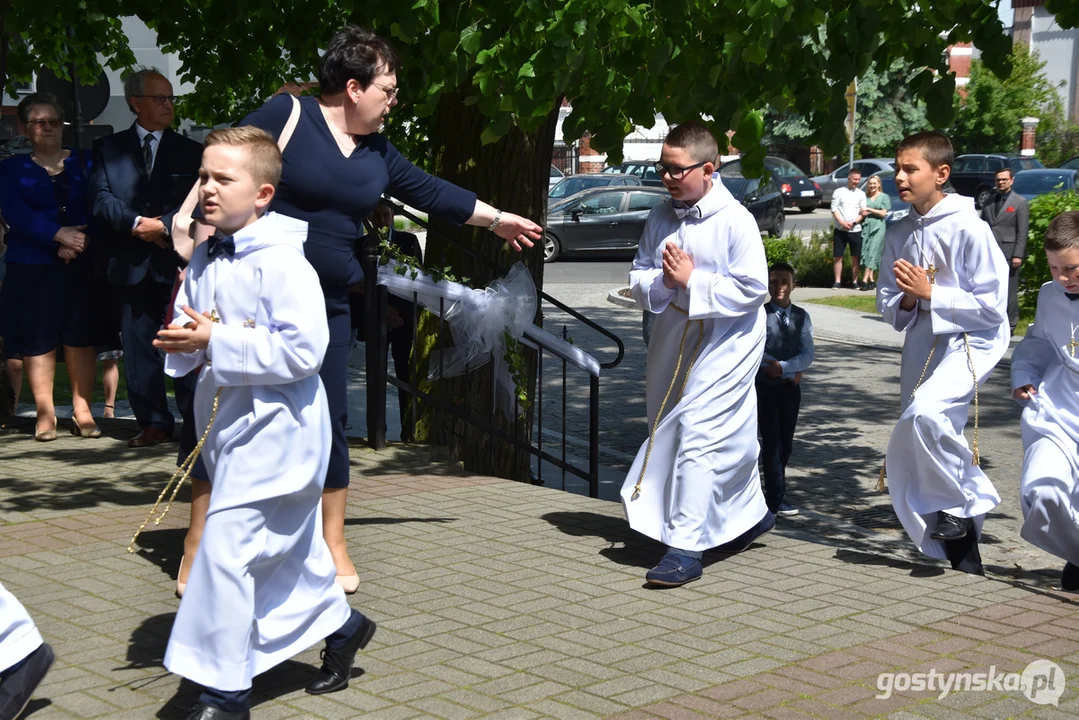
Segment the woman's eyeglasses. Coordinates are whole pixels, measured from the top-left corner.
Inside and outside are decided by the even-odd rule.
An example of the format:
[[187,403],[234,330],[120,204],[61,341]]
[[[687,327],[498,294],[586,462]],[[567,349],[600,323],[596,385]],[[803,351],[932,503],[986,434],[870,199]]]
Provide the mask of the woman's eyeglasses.
[[399,91],[399,87],[388,87],[372,82],[371,84],[383,91],[387,97],[387,101],[390,102],[397,98]]
[[37,129],[41,129],[46,127],[51,128],[58,128],[63,125],[63,121],[58,118],[49,118],[45,119],[37,119],[28,121],[26,124]]
[[131,97],[142,98],[148,98],[158,105],[165,105],[167,103],[175,105],[177,98],[175,95],[134,95]]
[[657,174],[661,179],[664,174],[669,174],[674,180],[683,180],[687,174],[693,170],[707,164],[707,160],[687,167],[669,166],[657,161],[654,166]]

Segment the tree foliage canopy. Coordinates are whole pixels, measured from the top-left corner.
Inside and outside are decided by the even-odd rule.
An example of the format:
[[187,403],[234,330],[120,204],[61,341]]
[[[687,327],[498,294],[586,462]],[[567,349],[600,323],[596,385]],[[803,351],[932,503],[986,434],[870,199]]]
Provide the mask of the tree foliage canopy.
[[[358,22],[392,38],[404,58],[399,78],[404,103],[396,125],[407,119],[411,137],[422,139],[441,97],[449,92],[478,107],[487,120],[482,140],[495,143],[514,126],[533,133],[565,96],[574,108],[563,129],[570,140],[588,130],[594,147],[618,160],[623,137],[636,125],[650,126],[658,112],[673,123],[706,115],[719,133],[731,129],[750,169],[762,159],[763,107],[810,118],[811,141],[834,153],[844,145],[845,87],[872,66],[890,68],[900,58],[919,69],[910,81],[911,96],[925,100],[928,119],[937,127],[951,124],[955,80],[946,71],[945,48],[955,42],[974,41],[992,71],[1007,74],[1009,42],[990,0],[949,0],[920,6],[905,0],[668,0],[662,3],[639,3],[628,0],[523,0],[519,2],[416,0],[394,3],[353,0],[189,0],[164,4],[147,0],[46,0],[16,3],[7,14],[5,30],[26,41],[9,52],[9,85],[44,64],[63,74],[65,61],[73,57],[87,78],[94,74],[96,47],[113,67],[133,62],[116,18],[136,15],[156,31],[163,50],[180,54],[186,79],[197,84],[179,111],[203,124],[236,120],[287,81],[310,81],[321,44],[344,22]],[[75,44],[65,52],[65,27],[74,25]]]
[[1002,80],[989,70],[981,59],[974,59],[971,64],[970,77],[965,94],[956,97],[956,121],[949,131],[957,152],[1017,152],[1022,129],[1022,118],[1032,116],[1040,119],[1038,133],[1053,133],[1064,117],[1058,89],[1040,73],[1045,63],[1021,46],[1017,46],[1011,54],[1012,73]]

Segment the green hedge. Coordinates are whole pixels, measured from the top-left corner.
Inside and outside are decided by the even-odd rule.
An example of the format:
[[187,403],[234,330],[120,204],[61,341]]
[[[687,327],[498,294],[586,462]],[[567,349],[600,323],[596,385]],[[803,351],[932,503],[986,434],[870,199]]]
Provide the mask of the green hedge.
[[1052,279],[1044,249],[1044,237],[1046,229],[1052,220],[1064,211],[1079,210],[1079,194],[1071,191],[1066,193],[1051,193],[1038,197],[1030,203],[1030,229],[1027,244],[1027,257],[1020,269],[1020,293],[1019,300],[1021,311],[1032,317],[1036,309],[1038,289],[1046,282]]
[[[804,240],[795,233],[791,233],[782,238],[768,238],[763,241],[769,265],[778,262],[787,262],[795,268],[798,285],[804,287],[831,287],[834,281],[831,231],[814,231],[810,237]],[[850,277],[851,270],[849,252],[845,255],[843,275],[844,280]]]

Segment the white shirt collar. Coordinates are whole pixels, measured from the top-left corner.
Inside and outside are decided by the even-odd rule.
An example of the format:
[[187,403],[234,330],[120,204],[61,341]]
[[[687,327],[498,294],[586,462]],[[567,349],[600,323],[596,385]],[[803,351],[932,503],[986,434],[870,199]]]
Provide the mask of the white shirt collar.
[[145,137],[148,135],[153,135],[156,142],[159,144],[163,135],[163,130],[154,131],[152,132],[145,129],[136,121],[135,126],[140,145],[145,142]]

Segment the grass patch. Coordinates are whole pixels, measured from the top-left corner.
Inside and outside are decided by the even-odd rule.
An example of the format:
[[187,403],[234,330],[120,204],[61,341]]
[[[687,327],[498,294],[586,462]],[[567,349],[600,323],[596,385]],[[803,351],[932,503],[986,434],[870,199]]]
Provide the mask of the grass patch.
[[[805,303],[813,303],[838,307],[854,310],[868,314],[877,314],[875,296],[847,295],[843,296],[834,296],[804,300]],[[1033,313],[1026,309],[1021,307],[1019,319],[1014,336],[1021,337],[1025,335],[1029,325],[1033,320]]]
[[875,295],[846,295],[842,296],[834,296],[804,300],[805,303],[813,303],[844,308],[870,314],[877,314],[875,299]]

